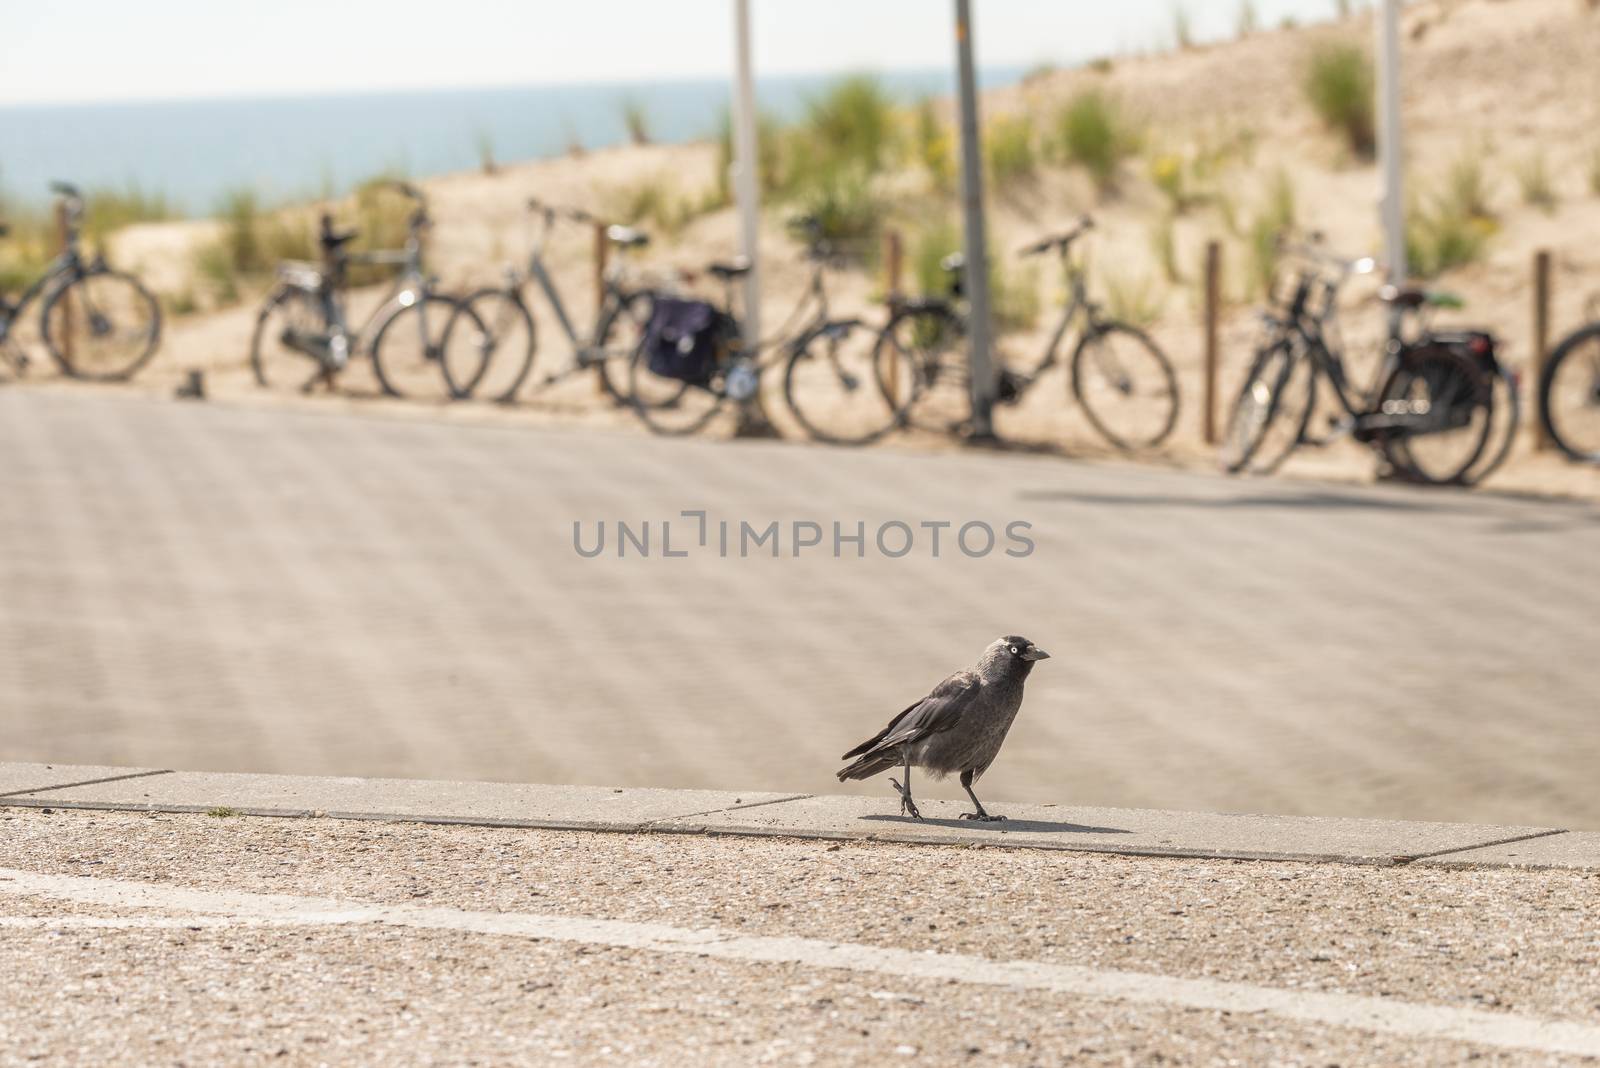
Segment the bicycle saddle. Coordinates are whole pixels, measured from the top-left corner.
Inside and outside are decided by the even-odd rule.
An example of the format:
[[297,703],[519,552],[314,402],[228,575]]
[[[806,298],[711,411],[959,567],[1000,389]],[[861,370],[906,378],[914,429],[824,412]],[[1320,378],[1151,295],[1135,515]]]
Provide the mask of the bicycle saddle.
[[1408,284],[1400,286],[1390,284],[1382,287],[1378,293],[1379,301],[1406,309],[1415,309],[1425,306],[1452,308],[1463,307],[1462,299],[1448,291],[1429,289],[1421,286]]
[[748,274],[752,268],[750,262],[742,258],[729,262],[716,262],[709,265],[707,269],[711,274],[725,281]]
[[335,229],[331,214],[323,213],[319,221],[319,243],[324,251],[334,251],[355,238],[359,232],[355,230],[340,231]]
[[650,240],[649,235],[643,232],[627,226],[614,224],[607,227],[606,232],[607,239],[614,244],[626,248],[641,247],[648,244]]
[[1385,285],[1379,291],[1378,296],[1381,302],[1405,308],[1417,308],[1426,303],[1427,292],[1423,287],[1408,285],[1399,286],[1391,285]]

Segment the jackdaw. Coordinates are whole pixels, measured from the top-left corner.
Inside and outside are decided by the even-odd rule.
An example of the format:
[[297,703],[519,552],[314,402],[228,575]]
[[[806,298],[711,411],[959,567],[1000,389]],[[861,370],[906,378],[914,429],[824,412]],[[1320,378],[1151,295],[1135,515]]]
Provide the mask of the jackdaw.
[[961,818],[989,822],[1006,818],[986,812],[971,787],[994,760],[1021,705],[1024,684],[1035,662],[1051,655],[1021,636],[1004,636],[989,645],[974,670],[963,670],[942,681],[930,694],[895,716],[884,730],[843,755],[842,760],[856,759],[837,773],[840,781],[864,779],[900,764],[904,770],[905,783],[889,779],[901,798],[901,812],[921,820],[910,789],[910,767],[923,766],[937,779],[959,771],[961,784],[976,807],[973,813],[962,813]]

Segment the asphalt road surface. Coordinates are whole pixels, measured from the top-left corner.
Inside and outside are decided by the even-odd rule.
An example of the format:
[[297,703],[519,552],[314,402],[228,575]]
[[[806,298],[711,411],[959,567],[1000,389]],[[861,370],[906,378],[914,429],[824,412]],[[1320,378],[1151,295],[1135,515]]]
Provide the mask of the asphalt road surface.
[[[846,451],[758,442],[664,441],[627,433],[492,428],[435,420],[199,405],[70,391],[8,390],[0,405],[0,758],[179,768],[828,792],[839,755],[1003,633],[1022,632],[1056,655],[1035,671],[1019,722],[979,791],[988,799],[1600,827],[1600,509],[1591,504],[1301,482],[1242,482],[1140,466],[973,452]],[[958,786],[919,784],[933,796],[959,796]],[[618,557],[618,520],[632,533]],[[888,794],[883,781],[849,787]]]

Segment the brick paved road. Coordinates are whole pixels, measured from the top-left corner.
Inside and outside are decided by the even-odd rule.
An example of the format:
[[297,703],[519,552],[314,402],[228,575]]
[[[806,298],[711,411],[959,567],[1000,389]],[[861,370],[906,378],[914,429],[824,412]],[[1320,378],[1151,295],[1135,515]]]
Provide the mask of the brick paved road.
[[[1144,468],[1011,456],[838,451],[763,443],[663,442],[630,434],[504,429],[315,412],[188,406],[130,397],[31,390],[0,393],[0,758],[195,768],[827,791],[837,755],[1003,631],[1023,631],[1057,654],[1036,673],[1021,721],[986,783],[992,798],[1600,826],[1600,510],[1591,505],[1297,483],[1242,483]],[[730,521],[782,522],[783,556],[739,558],[696,546],[692,520],[673,525],[674,559],[661,559],[660,522],[693,507]],[[945,534],[938,560],[929,555],[923,520],[1031,521],[1032,556],[965,558]],[[651,559],[577,556],[572,523],[652,520]],[[910,555],[888,560],[870,542],[874,529],[899,518],[919,537]],[[867,559],[831,558],[829,523],[868,524]],[[789,556],[793,520],[822,523],[825,547]]]

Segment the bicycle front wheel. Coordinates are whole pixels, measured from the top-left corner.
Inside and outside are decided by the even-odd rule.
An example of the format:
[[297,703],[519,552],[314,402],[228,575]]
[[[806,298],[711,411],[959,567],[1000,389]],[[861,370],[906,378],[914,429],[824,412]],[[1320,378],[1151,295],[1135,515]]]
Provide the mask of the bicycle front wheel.
[[823,323],[794,343],[784,374],[784,396],[792,415],[811,438],[825,443],[860,445],[873,442],[901,424],[903,410],[892,403],[887,390],[880,388],[874,365],[872,337],[858,320]]
[[[438,294],[418,293],[408,303],[402,295],[385,315],[374,334],[371,353],[374,369],[384,393],[391,396],[443,402],[467,396],[482,376],[488,353],[484,343],[489,331],[474,311],[458,298]],[[451,337],[446,327],[458,316],[464,320]]]
[[1316,378],[1314,362],[1289,339],[1278,337],[1257,352],[1230,413],[1219,457],[1227,473],[1272,474],[1303,440],[1316,400]]
[[1470,486],[1480,483],[1501,466],[1512,450],[1521,422],[1521,404],[1518,376],[1504,367],[1499,367],[1492,381],[1493,393],[1490,444],[1479,458],[1464,474],[1463,483]]
[[161,318],[158,302],[134,276],[97,265],[72,278],[50,295],[42,310],[42,335],[47,349],[65,374],[75,378],[98,381],[121,381],[130,378],[154,355],[160,339]]
[[1101,323],[1082,337],[1071,361],[1071,390],[1094,428],[1111,444],[1122,450],[1153,448],[1165,440],[1172,430],[1178,417],[1179,395],[1175,374],[1168,359],[1145,333],[1127,324]]
[[[469,351],[475,345],[482,353],[481,363],[468,357],[456,361],[443,361],[440,366],[451,392],[458,397],[475,396],[497,403],[513,403],[532,369],[536,350],[535,324],[524,302],[512,290],[488,288],[472,293],[455,306],[445,327],[441,352]],[[477,381],[459,381],[455,375],[473,372],[476,363]]]
[[1582,328],[1562,341],[1550,356],[1542,372],[1540,386],[1540,417],[1548,437],[1573,460],[1600,464],[1600,322]]

